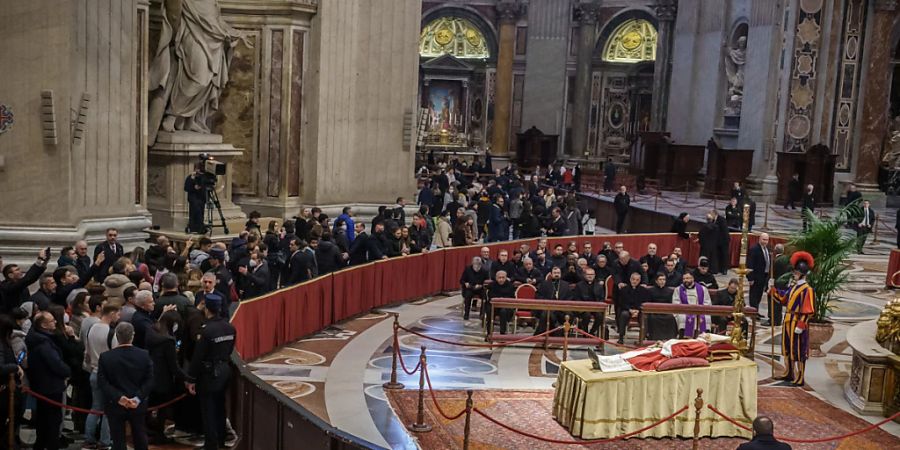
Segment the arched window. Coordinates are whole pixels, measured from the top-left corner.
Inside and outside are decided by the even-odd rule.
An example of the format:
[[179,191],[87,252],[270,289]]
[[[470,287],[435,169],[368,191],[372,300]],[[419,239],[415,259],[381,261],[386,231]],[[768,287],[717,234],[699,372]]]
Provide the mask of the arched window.
[[645,61],[655,61],[657,38],[657,30],[649,21],[642,19],[631,19],[624,22],[615,29],[607,41],[602,54],[602,59],[607,62],[628,63],[635,63]]
[[486,41],[481,31],[467,19],[456,17],[441,17],[434,20],[424,27],[421,33],[419,46],[420,56],[429,58],[449,54],[462,59],[485,59],[490,57]]

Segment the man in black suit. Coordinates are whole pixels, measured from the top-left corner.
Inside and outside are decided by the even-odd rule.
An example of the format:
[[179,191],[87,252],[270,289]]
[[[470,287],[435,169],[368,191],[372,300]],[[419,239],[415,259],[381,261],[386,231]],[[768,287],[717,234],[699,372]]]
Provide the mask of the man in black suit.
[[630,206],[630,197],[627,192],[627,188],[624,185],[620,187],[619,192],[614,199],[614,207],[617,215],[616,228],[616,233],[620,235],[623,231],[624,225]]
[[95,260],[101,252],[106,256],[98,271],[94,275],[94,280],[101,284],[109,273],[109,270],[116,261],[124,255],[124,250],[121,244],[117,242],[118,231],[114,228],[108,228],[106,231],[106,240],[95,247],[94,254]]
[[762,233],[759,238],[758,244],[750,248],[747,255],[747,268],[751,270],[747,277],[750,285],[749,300],[749,305],[754,308],[759,308],[763,292],[767,289],[772,258],[768,248],[769,236],[767,233]]
[[147,400],[153,386],[153,363],[147,351],[132,345],[135,330],[130,323],[122,322],[116,326],[115,333],[119,346],[100,355],[98,366],[98,383],[105,399],[104,411],[109,422],[110,432],[114,450],[127,449],[126,430],[126,423],[130,424],[134,450],[146,450],[148,446],[145,418],[147,411]]
[[[601,302],[606,300],[606,292],[604,280],[596,280],[596,271],[589,267],[584,270],[583,279],[576,284],[574,291],[574,296],[576,300],[592,302]],[[578,325],[582,330],[587,329],[592,315],[594,319],[593,325],[590,329],[591,334],[598,335],[601,326],[600,313],[591,313],[583,312],[578,314]]]
[[778,441],[774,436],[774,425],[770,418],[763,416],[759,416],[753,422],[753,439],[749,442],[741,444],[736,450],[791,450],[792,447],[788,444]]
[[802,186],[799,180],[799,175],[795,173],[789,181],[788,186],[788,193],[787,200],[784,206],[784,209],[788,209],[789,206],[792,209],[796,209],[795,203],[800,200],[802,192]]
[[859,254],[863,254],[863,247],[869,234],[874,226],[876,221],[876,216],[874,211],[871,207],[869,200],[863,200],[861,216],[858,223],[855,226],[857,234],[857,250]]
[[[63,361],[62,352],[55,342],[54,333],[57,326],[56,321],[49,312],[39,312],[35,317],[30,331],[26,337],[25,342],[28,349],[28,367],[26,372],[30,383],[30,388],[36,393],[61,403],[64,398],[66,387],[66,379],[71,376],[71,368]],[[37,439],[32,447],[37,450],[56,450],[60,448],[60,427],[62,423],[62,409],[42,401],[38,401],[33,417]]]
[[28,287],[39,279],[46,269],[47,261],[49,256],[44,248],[40,253],[35,263],[24,274],[17,264],[8,264],[2,267],[3,280],[0,284],[0,312],[8,314],[30,298],[30,293]]
[[350,266],[360,265],[367,262],[367,248],[369,236],[365,231],[365,225],[360,221],[354,224],[355,237],[350,246],[349,252],[350,256],[349,261]]
[[290,249],[291,255],[288,261],[286,268],[285,286],[294,285],[309,280],[313,278],[313,265],[312,256],[304,250],[309,247],[307,242],[295,237],[290,244]]
[[810,213],[814,213],[815,209],[815,201],[814,186],[811,184],[809,184],[806,191],[803,195],[802,200],[802,204],[801,213],[803,214],[802,219],[802,228],[804,232],[808,231],[809,226],[806,214],[807,209]]
[[724,275],[727,274],[730,264],[730,232],[724,217],[720,215],[714,209],[712,212],[718,233],[718,242],[717,246],[718,254],[718,265],[719,273]]
[[386,259],[387,245],[387,239],[385,235],[385,231],[384,220],[377,222],[373,222],[373,233],[366,241],[367,259],[371,262]]

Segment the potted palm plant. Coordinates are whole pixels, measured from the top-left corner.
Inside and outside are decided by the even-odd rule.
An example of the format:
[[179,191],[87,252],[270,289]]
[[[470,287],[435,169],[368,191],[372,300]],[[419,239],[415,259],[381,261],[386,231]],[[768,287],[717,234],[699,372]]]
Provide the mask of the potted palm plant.
[[808,210],[802,211],[809,225],[806,232],[800,231],[790,237],[788,244],[794,251],[802,250],[811,253],[815,259],[815,266],[807,276],[807,283],[812,287],[815,294],[814,312],[809,324],[810,356],[817,357],[825,356],[820,347],[831,338],[834,331],[830,316],[834,308],[833,302],[837,297],[837,293],[848,281],[848,266],[845,261],[856,248],[857,238],[844,233],[844,229],[850,221],[861,214],[861,208],[855,202],[838,210],[834,217],[824,218],[817,217]]

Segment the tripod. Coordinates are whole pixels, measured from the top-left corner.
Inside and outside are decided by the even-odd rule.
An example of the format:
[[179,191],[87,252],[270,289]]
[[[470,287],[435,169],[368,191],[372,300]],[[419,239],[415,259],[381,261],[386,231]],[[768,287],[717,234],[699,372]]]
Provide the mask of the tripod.
[[[225,235],[229,234],[229,229],[228,229],[218,196],[213,187],[205,187],[206,195],[206,219],[204,225],[205,229],[211,237],[213,228],[220,226],[223,230]],[[214,210],[217,211],[221,225],[214,225]]]

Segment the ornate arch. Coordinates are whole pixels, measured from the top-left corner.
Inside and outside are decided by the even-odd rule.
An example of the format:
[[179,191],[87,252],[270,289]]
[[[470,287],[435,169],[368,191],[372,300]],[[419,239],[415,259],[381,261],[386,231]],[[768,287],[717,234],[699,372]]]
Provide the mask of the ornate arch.
[[[487,19],[479,12],[471,7],[460,5],[448,5],[444,4],[436,7],[424,12],[422,17],[421,26],[421,30],[425,30],[429,25],[437,20],[444,18],[455,18],[462,19],[470,24],[481,35],[488,55],[486,59],[490,62],[495,62],[498,51],[498,44],[497,31]],[[421,48],[421,39],[419,43]]]
[[[648,23],[652,26],[654,38],[654,54],[655,52],[655,37],[658,27],[658,23],[654,15],[650,10],[646,9],[633,8],[622,11],[615,15],[603,25],[594,49],[594,57],[601,59],[606,62],[608,61],[604,53],[612,39],[616,38],[615,34],[623,29],[623,25],[629,22],[636,21],[642,21]],[[640,61],[648,61],[645,59],[636,59],[633,61],[610,61],[613,62],[619,62],[632,63]]]

